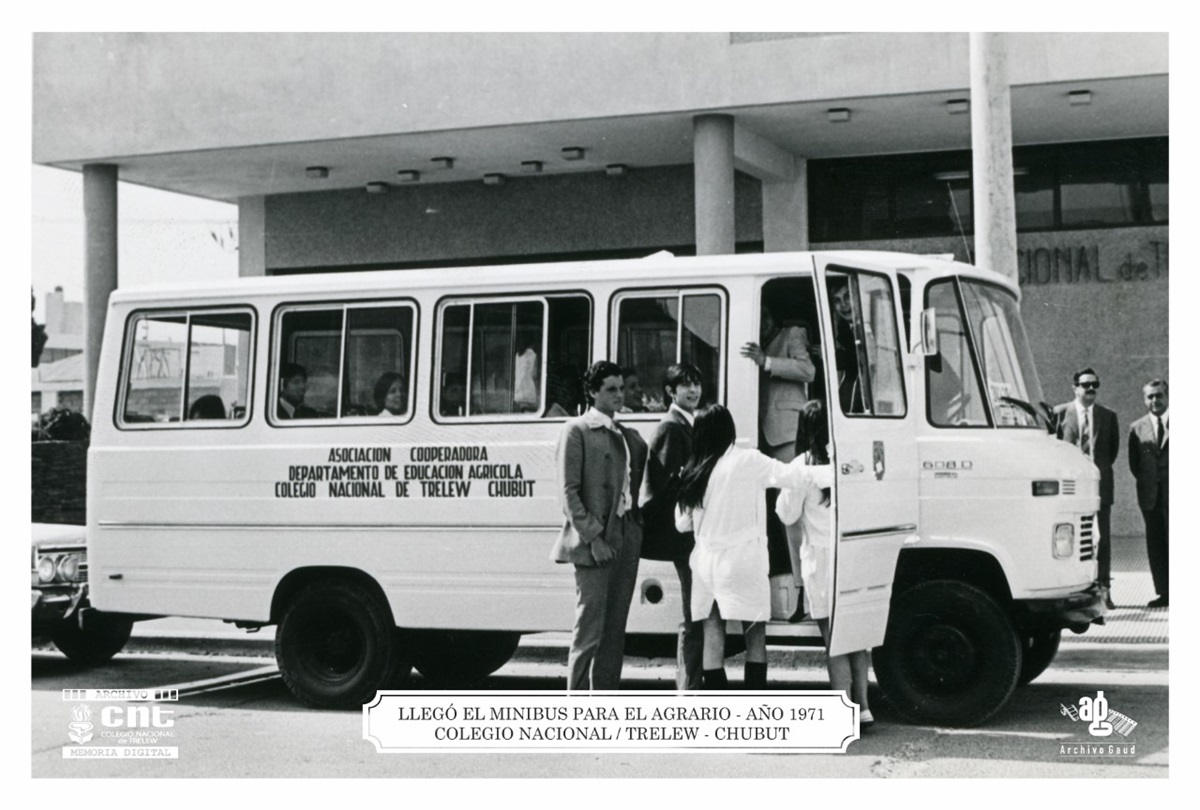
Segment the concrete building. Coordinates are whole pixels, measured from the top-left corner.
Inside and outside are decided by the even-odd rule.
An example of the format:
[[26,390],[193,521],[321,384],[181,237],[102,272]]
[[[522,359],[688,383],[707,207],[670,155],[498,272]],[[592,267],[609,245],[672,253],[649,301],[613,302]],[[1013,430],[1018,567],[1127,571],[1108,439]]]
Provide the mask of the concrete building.
[[42,352],[39,366],[31,370],[31,413],[35,415],[55,407],[62,407],[82,411],[84,404],[83,307],[81,302],[65,300],[62,288],[57,286],[53,291],[46,294],[44,324],[47,340]]
[[[1007,270],[1022,280],[1024,311],[1045,391],[1056,402],[1071,398],[1070,372],[1091,364],[1105,381],[1101,399],[1127,423],[1142,412],[1140,383],[1167,374],[1168,208],[1168,39],[1166,34],[1015,34],[996,39],[999,57],[974,64],[968,34],[693,34],[239,34],[44,34],[34,37],[34,161],[84,172],[89,252],[89,350],[108,290],[116,285],[116,179],[239,204],[239,272],[250,275],[632,256],[668,249],[681,254],[852,246],[976,256],[972,200],[982,188],[1011,190],[1015,200],[1016,253]],[[1130,477],[1121,472],[1114,526],[1119,533],[1141,531]],[[1002,145],[1011,137],[1013,167],[981,184],[980,145]],[[1007,68],[980,99],[980,64]],[[971,123],[983,111],[998,113],[999,123]]]

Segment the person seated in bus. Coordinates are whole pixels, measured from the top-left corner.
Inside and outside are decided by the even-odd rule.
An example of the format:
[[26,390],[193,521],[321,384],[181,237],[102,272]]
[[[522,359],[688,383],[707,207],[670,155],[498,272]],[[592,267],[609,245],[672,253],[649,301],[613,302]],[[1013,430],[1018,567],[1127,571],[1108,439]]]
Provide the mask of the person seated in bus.
[[577,604],[568,664],[568,690],[617,690],[623,666],[625,627],[636,584],[642,537],[638,498],[647,455],[647,445],[637,432],[621,425],[612,418],[622,405],[624,384],[619,366],[604,360],[594,363],[584,377],[584,388],[593,405],[584,415],[565,423],[556,454],[559,500],[565,521],[549,557],[557,563],[573,563]]
[[188,413],[188,420],[222,420],[227,418],[226,411],[222,400],[218,395],[208,394],[200,397],[193,402]]
[[322,415],[316,410],[304,404],[304,400],[307,392],[308,375],[305,367],[299,364],[289,362],[282,365],[280,373],[280,385],[277,412],[277,419],[305,419],[318,418]]
[[544,418],[566,417],[579,415],[580,405],[584,400],[580,384],[580,375],[569,368],[552,364],[548,366],[547,381],[547,408],[543,414]]
[[625,387],[625,404],[622,409],[621,413],[643,413],[649,410],[646,404],[644,391],[641,386],[637,369],[632,367],[624,367],[622,371]]
[[676,512],[676,530],[694,533],[695,545],[689,560],[692,576],[691,616],[704,616],[703,689],[724,689],[729,687],[724,667],[725,621],[741,620],[746,643],[745,688],[765,689],[767,670],[765,624],[771,614],[767,536],[762,500],[765,489],[787,487],[806,488],[811,482],[826,488],[833,481],[830,466],[807,466],[801,458],[786,464],[755,450],[735,447],[736,429],[732,415],[721,404],[711,404],[697,412],[693,426],[693,451],[680,476],[680,491]]
[[[783,489],[776,505],[777,514],[786,526],[790,543],[794,537],[800,548],[805,608],[809,616],[817,621],[828,652],[829,647],[833,581],[833,544],[830,488],[810,478],[803,486]],[[869,651],[864,650],[837,656],[826,656],[831,689],[845,692],[860,708],[860,728],[868,727],[874,723],[867,701],[867,689],[870,664]],[[823,401],[811,400],[799,415],[796,445],[801,461],[812,466],[829,465],[829,429],[826,410]]]
[[373,399],[378,410],[377,415],[386,418],[401,416],[407,412],[407,389],[404,376],[400,372],[389,371],[382,374],[375,384],[373,391]]
[[688,560],[694,544],[692,533],[680,533],[675,529],[674,514],[677,498],[679,473],[691,455],[694,413],[703,395],[702,374],[696,366],[688,363],[672,364],[666,371],[664,393],[669,409],[656,429],[650,442],[645,475],[639,499],[643,520],[643,537],[642,558],[673,562],[679,579],[682,604],[682,618],[678,632],[676,685],[679,691],[695,691],[702,687],[703,622],[693,621],[690,604],[691,586],[691,571]]
[[834,312],[835,363],[838,376],[838,399],[843,412],[847,414],[864,412],[862,393],[859,377],[859,362],[856,321],[849,281],[840,277],[829,280],[829,293]]

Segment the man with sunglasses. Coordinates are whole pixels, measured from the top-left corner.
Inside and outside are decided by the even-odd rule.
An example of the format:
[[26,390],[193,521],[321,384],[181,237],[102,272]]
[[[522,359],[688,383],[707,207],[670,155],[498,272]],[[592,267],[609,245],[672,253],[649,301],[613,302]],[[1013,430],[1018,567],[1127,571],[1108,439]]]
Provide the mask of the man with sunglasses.
[[1058,438],[1075,445],[1091,459],[1100,472],[1100,491],[1101,503],[1096,522],[1098,532],[1097,539],[1098,580],[1105,591],[1105,603],[1110,610],[1115,607],[1111,597],[1111,551],[1110,518],[1114,495],[1113,465],[1119,453],[1120,441],[1118,417],[1114,412],[1096,403],[1100,381],[1095,371],[1089,367],[1076,372],[1073,377],[1075,400],[1056,407]]

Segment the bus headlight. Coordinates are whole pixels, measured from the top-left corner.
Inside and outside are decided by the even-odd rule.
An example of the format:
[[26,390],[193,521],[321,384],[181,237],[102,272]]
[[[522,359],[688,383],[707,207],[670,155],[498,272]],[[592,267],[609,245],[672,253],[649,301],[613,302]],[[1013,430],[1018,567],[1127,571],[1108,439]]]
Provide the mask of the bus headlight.
[[1072,557],[1074,552],[1074,525],[1071,523],[1060,523],[1055,525],[1053,535],[1053,544],[1052,542],[1053,556],[1057,559],[1063,559]]

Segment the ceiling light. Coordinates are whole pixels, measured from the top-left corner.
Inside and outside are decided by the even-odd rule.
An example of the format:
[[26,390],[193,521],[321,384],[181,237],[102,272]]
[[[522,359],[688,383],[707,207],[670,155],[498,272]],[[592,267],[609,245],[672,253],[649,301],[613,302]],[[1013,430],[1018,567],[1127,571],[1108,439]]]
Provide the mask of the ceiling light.
[[562,155],[564,160],[571,161],[583,160],[585,153],[585,149],[581,147],[568,147],[562,149]]
[[389,192],[389,184],[385,182],[369,182],[366,186],[367,192],[373,194],[383,194]]
[[442,157],[436,157],[430,160],[436,169],[453,169],[456,158],[444,156]]
[[505,179],[505,175],[501,173],[488,173],[483,176],[483,181],[485,185],[495,186],[502,185]]
[[310,166],[305,169],[306,176],[311,179],[326,179],[329,175],[329,168],[322,166]]
[[522,161],[521,164],[522,170],[528,173],[541,173],[543,169],[543,161],[531,160],[529,161]]
[[847,108],[832,108],[827,110],[828,120],[835,123],[851,121],[851,110]]
[[1069,91],[1068,96],[1070,105],[1074,106],[1087,105],[1091,105],[1091,93],[1087,90]]
[[401,170],[397,172],[399,181],[407,183],[418,182],[420,178],[420,172],[415,170]]
[[949,114],[963,114],[969,111],[969,99],[951,99],[946,102],[946,109]]
[[609,164],[605,169],[605,173],[609,176],[625,176],[628,172],[628,167],[624,164]]

